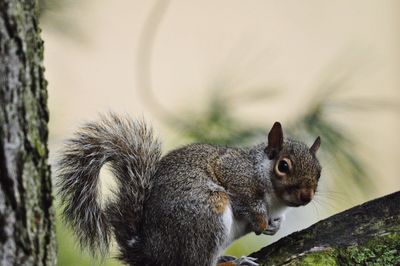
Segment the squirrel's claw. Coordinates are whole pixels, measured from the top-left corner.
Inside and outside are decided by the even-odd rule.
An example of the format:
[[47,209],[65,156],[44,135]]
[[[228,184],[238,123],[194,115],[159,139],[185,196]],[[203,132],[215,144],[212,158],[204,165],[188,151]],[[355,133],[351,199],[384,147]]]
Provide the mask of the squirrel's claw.
[[218,265],[219,263],[230,262],[237,266],[259,266],[259,264],[255,261],[257,260],[256,258],[243,256],[239,258],[237,258],[233,256],[222,256],[218,258]]
[[236,266],[256,266],[260,265],[255,261],[258,259],[251,257],[242,256],[234,261],[236,264]]
[[217,263],[230,262],[236,260],[237,258],[233,256],[229,256],[226,255],[218,257],[218,259]]
[[263,234],[268,235],[272,235],[276,234],[276,233],[280,228],[281,223],[282,219],[279,217],[277,218],[271,219],[270,218],[268,222],[269,224],[267,229],[263,231]]

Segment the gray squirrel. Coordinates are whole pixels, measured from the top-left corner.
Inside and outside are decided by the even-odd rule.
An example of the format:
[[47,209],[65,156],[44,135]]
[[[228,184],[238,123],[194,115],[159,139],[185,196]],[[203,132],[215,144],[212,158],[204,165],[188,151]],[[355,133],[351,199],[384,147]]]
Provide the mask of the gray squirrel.
[[[321,167],[315,155],[321,143],[319,136],[310,148],[298,141],[284,138],[281,125],[276,121],[268,135],[267,142],[245,149],[203,144],[190,144],[161,156],[161,143],[153,134],[152,129],[143,121],[137,121],[110,113],[96,122],[87,123],[66,144],[61,154],[58,169],[58,189],[64,209],[62,215],[80,241],[81,246],[89,248],[93,254],[107,255],[112,235],[117,242],[120,260],[129,265],[159,266],[176,265],[222,266],[235,265],[258,265],[253,258],[242,257],[238,259],[227,256],[219,257],[222,251],[233,241],[250,232],[272,235],[279,229],[284,213],[290,207],[305,205],[311,201],[315,193],[321,173]],[[99,171],[107,162],[116,179],[117,187],[111,200],[101,203],[99,197]]]

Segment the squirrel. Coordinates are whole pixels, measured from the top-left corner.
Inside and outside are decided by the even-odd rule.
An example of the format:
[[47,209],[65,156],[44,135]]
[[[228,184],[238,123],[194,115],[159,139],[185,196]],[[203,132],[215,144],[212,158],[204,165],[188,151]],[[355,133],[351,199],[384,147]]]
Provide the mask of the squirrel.
[[[62,202],[64,220],[71,226],[82,247],[86,247],[94,254],[107,255],[112,235],[115,239],[119,250],[119,259],[129,265],[202,265],[207,266],[220,265],[258,265],[254,258],[225,256],[219,257],[222,251],[233,241],[248,233],[274,235],[278,229],[287,209],[308,204],[315,194],[321,173],[321,167],[316,155],[321,143],[319,136],[310,147],[299,141],[284,138],[281,124],[277,122],[273,125],[265,142],[246,149],[203,144],[191,144],[161,155],[161,142],[154,136],[152,128],[141,120],[134,120],[111,113],[96,122],[87,123],[68,141],[61,153],[58,168],[58,192]],[[107,162],[118,184],[113,199],[101,203],[99,199],[99,171]]]

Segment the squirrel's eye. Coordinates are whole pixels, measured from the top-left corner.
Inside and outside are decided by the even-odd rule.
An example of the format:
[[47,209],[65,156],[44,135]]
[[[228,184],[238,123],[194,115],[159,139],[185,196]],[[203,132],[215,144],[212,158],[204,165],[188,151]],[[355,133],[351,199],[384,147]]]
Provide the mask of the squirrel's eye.
[[292,168],[292,163],[290,159],[288,158],[282,158],[282,159],[278,161],[278,162],[275,166],[275,172],[277,176],[282,177],[287,175],[291,172]]
[[289,171],[289,165],[285,160],[281,160],[278,165],[278,170],[283,173],[288,173]]
[[279,172],[286,173],[290,172],[289,171],[289,167],[288,163],[284,161],[280,161],[278,167]]

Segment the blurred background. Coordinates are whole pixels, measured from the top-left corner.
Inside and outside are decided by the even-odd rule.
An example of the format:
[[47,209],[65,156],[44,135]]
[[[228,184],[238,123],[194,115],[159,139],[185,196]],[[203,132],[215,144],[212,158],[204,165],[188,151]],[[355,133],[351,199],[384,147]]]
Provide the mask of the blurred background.
[[[157,1],[99,0],[41,0],[41,24],[45,46],[45,63],[49,94],[50,122],[50,160],[52,165],[63,142],[83,122],[98,118],[98,114],[113,111],[144,118],[152,123],[164,142],[164,152],[191,142],[207,142],[225,145],[247,146],[263,140],[274,121],[281,121],[287,134],[311,144],[317,135],[322,136],[322,149],[320,155],[323,172],[319,189],[314,201],[307,206],[294,209],[288,214],[284,226],[275,237],[249,235],[236,242],[226,252],[237,256],[246,255],[294,231],[299,230],[333,214],[368,200],[399,190],[400,186],[399,165],[400,57],[400,2],[395,0],[377,1],[372,0],[334,1],[307,0],[303,1],[224,0],[216,1],[161,0]],[[57,204],[58,220],[59,265],[94,265],[87,254],[79,248],[70,231],[62,224]],[[111,258],[106,260],[106,265],[120,265],[117,261]],[[111,176],[105,173],[101,176],[106,182]]]

